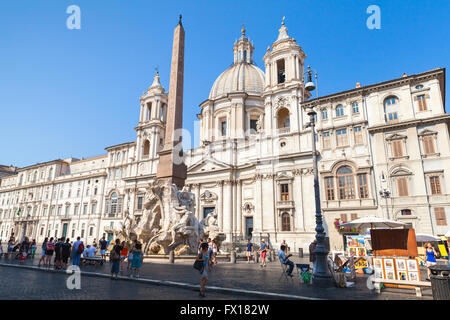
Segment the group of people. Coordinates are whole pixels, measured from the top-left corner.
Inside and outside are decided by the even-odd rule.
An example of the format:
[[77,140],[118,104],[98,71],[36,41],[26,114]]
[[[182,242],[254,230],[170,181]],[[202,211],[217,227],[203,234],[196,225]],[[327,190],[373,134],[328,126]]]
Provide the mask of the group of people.
[[35,253],[37,245],[35,240],[30,241],[29,237],[25,237],[23,241],[17,243],[13,232],[9,239],[7,245],[6,250],[7,251],[3,252],[3,247],[1,239],[0,242],[0,256],[4,253],[6,258],[12,257],[15,259],[26,260],[26,258],[30,257],[34,258]]
[[116,239],[115,244],[112,249],[110,253],[110,261],[112,262],[111,269],[111,279],[118,279],[119,272],[123,273],[123,266],[126,258],[128,263],[127,265],[128,276],[133,277],[139,278],[144,255],[142,248],[142,244],[136,240],[129,244],[124,241],[120,242],[120,239]]

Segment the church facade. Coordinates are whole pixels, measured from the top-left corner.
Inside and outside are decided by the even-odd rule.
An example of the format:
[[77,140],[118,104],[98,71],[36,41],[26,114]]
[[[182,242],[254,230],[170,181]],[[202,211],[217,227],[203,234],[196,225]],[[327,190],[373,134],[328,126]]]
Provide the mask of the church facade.
[[[325,228],[332,249],[341,249],[344,241],[335,224],[361,217],[375,215],[408,223],[419,233],[442,235],[448,231],[447,219],[450,214],[450,142],[449,133],[450,115],[445,113],[445,69],[440,68],[367,86],[358,85],[350,90],[312,99],[305,89],[304,74],[306,55],[282,23],[276,40],[267,50],[263,58],[265,72],[252,63],[254,48],[243,28],[241,36],[233,45],[233,64],[216,79],[206,100],[200,104],[200,147],[184,151],[184,161],[187,168],[186,187],[195,194],[196,216],[200,221],[211,211],[217,212],[219,228],[227,235],[226,243],[239,242],[252,237],[255,242],[265,237],[274,246],[285,240],[292,249],[307,248],[315,236],[315,216],[311,144],[312,140],[307,112],[312,107],[316,112],[316,143],[319,154],[319,180]],[[14,232],[18,239],[26,235],[40,242],[46,237],[80,237],[89,243],[104,236],[111,240],[127,214],[141,218],[145,213],[145,195],[150,183],[155,181],[161,151],[165,143],[168,96],[156,73],[153,83],[140,98],[140,117],[135,128],[137,140],[104,148],[107,153],[96,158],[55,160],[12,170],[0,178],[0,238],[6,239]],[[389,191],[390,197],[382,196],[379,191]]]

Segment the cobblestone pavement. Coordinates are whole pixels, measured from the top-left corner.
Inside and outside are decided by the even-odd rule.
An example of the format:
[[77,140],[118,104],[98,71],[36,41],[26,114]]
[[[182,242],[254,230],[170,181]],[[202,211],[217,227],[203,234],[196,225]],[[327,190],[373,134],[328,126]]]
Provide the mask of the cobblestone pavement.
[[0,292],[0,300],[26,300],[30,299],[43,300],[141,300],[217,300],[253,299],[251,297],[238,297],[218,293],[208,292],[206,298],[199,297],[198,292],[191,290],[133,282],[121,281],[113,281],[109,279],[94,277],[81,277],[81,289],[68,289],[66,285],[66,281],[69,275],[54,273],[41,272],[32,270],[3,267],[0,267],[0,277],[1,281]]
[[[268,263],[266,267],[262,267],[258,264],[252,263],[248,264],[244,261],[239,261],[235,264],[224,262],[219,262],[211,273],[207,286],[215,286],[219,287],[285,294],[324,299],[368,300],[419,299],[413,289],[401,289],[385,288],[380,295],[367,287],[367,275],[358,275],[356,286],[352,288],[339,289],[334,287],[323,289],[301,283],[296,272],[293,279],[287,280],[280,278],[281,268],[278,261]],[[141,278],[181,282],[198,286],[200,280],[199,273],[192,268],[193,260],[176,260],[174,264],[170,264],[165,260],[151,260],[151,262],[144,262],[141,272]],[[102,266],[82,266],[82,271],[98,272],[108,274],[110,270],[110,262]],[[423,289],[423,299],[432,299],[431,289]],[[308,263],[306,258],[292,257],[293,263]],[[135,282],[118,281],[114,283],[124,282],[124,286],[132,287],[139,284]],[[38,258],[21,263],[28,265],[37,265]],[[3,259],[0,262],[18,264],[18,261]],[[22,269],[12,269],[15,274]],[[31,271],[40,274],[44,272]],[[124,275],[127,275],[125,266]],[[49,273],[51,277],[56,274]]]

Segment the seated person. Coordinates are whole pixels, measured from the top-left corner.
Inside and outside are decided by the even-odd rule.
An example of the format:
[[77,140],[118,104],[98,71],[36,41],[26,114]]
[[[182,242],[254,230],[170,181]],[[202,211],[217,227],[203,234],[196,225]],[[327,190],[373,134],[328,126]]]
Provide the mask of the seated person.
[[88,257],[95,257],[97,250],[95,246],[87,246],[89,247],[88,250]]
[[90,247],[92,246],[88,245],[87,246],[84,250],[83,253],[83,257],[85,258],[89,257]]
[[279,251],[278,252],[278,256],[282,264],[290,266],[286,272],[287,274],[288,275],[292,277],[292,272],[294,267],[294,263],[288,259],[293,255],[291,254],[290,254],[286,256],[285,251],[286,251],[286,247],[285,245],[281,245],[281,247]]

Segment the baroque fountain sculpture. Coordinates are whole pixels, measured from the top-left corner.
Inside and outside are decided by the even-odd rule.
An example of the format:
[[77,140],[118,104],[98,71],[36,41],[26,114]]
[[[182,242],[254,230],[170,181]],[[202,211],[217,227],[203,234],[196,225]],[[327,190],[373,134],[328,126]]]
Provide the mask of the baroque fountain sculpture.
[[144,253],[159,254],[167,254],[172,250],[179,254],[183,253],[192,254],[197,254],[199,239],[205,239],[209,238],[213,239],[219,248],[221,243],[226,237],[224,233],[220,232],[217,219],[217,213],[213,212],[209,213],[203,220],[199,222],[195,215],[195,195],[185,187],[180,191],[170,180],[164,183],[159,180],[154,183],[150,183],[144,198],[144,214],[140,217],[133,217],[126,210],[126,217],[119,230],[114,230],[116,235],[125,241],[132,240],[137,240],[144,244]]

